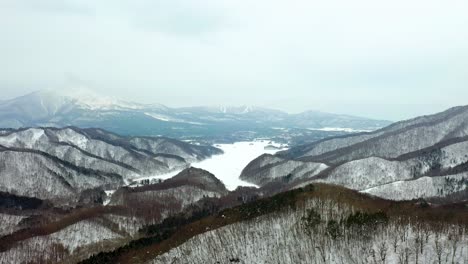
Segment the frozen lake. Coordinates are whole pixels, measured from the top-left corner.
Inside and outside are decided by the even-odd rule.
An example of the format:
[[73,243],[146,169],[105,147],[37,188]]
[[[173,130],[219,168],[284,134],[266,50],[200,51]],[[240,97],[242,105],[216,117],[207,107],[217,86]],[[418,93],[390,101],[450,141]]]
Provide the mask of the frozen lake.
[[[265,147],[268,146],[270,141],[254,141],[252,142],[237,142],[233,144],[218,144],[214,146],[223,150],[225,154],[214,156],[211,158],[198,163],[192,164],[193,167],[204,169],[212,173],[226,185],[227,189],[232,190],[236,189],[239,186],[256,186],[254,185],[240,180],[239,177],[243,169],[247,166],[249,162],[261,155],[266,153],[273,154],[279,151],[277,150],[266,150]],[[272,145],[278,146],[276,143]]]
[[[238,142],[231,144],[215,144],[214,146],[223,150],[225,154],[213,156],[212,158],[197,163],[193,163],[191,166],[209,171],[213,174],[225,184],[228,190],[233,190],[240,186],[256,186],[254,185],[240,180],[239,177],[243,169],[247,166],[249,162],[261,155],[266,153],[270,154],[274,154],[280,150],[274,149],[265,149],[265,147],[271,145],[279,147],[279,144],[273,143],[272,145],[270,140],[258,140],[260,141],[244,142]],[[136,180],[147,179],[167,179],[177,175],[181,170],[161,175],[154,175],[156,176],[142,178]]]

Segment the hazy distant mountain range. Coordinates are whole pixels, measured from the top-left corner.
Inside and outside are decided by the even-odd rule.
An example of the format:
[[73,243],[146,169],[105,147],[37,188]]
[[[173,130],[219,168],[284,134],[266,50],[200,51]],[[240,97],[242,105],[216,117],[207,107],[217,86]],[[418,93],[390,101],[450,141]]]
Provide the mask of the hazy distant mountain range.
[[36,92],[10,100],[0,102],[0,127],[11,128],[46,126],[60,127],[69,126],[101,128],[124,135],[161,135],[176,138],[195,138],[222,141],[231,141],[246,140],[260,137],[279,138],[287,141],[296,140],[301,137],[308,136],[314,140],[350,132],[375,130],[391,123],[387,121],[312,111],[296,114],[289,114],[276,110],[248,106],[240,107],[200,107],[172,108],[157,104],[142,104],[122,101],[96,95],[89,92],[61,92],[45,90]]

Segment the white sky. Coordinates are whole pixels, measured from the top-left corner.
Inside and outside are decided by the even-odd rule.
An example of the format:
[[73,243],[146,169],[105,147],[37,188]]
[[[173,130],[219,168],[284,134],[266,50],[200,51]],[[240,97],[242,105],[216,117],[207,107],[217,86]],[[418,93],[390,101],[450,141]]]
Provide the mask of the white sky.
[[468,0],[396,0],[390,1],[368,0],[325,0],[321,1],[267,0],[124,0],[0,0],[0,99],[7,99],[40,89],[71,89],[77,86],[84,86],[99,93],[145,103],[160,103],[172,106],[205,105],[258,105],[294,112],[310,109],[395,120],[438,111],[454,105],[468,104]]

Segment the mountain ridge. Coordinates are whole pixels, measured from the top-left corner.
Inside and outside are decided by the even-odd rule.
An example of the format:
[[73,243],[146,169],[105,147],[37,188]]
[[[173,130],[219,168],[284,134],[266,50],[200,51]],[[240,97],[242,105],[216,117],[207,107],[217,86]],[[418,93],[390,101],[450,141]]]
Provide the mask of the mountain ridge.
[[[293,147],[274,156],[262,156],[251,162],[242,172],[241,179],[262,185],[275,182],[292,188],[316,181],[340,185],[363,192],[374,189],[373,194],[389,199],[442,198],[468,189],[468,184],[464,184],[468,178],[468,156],[465,151],[468,147],[468,106],[457,106],[443,112],[398,122],[373,132],[363,133],[329,138],[309,144]],[[404,182],[413,186],[407,193],[396,191],[394,182]],[[433,184],[431,188],[424,190],[415,183],[423,181],[426,176],[434,180],[426,180],[426,186]],[[319,171],[301,169],[320,164],[328,168]],[[384,191],[389,187],[394,191]],[[464,195],[460,195],[457,199],[463,199]]]
[[188,143],[161,137],[124,137],[98,129],[80,129],[72,126],[63,128],[30,128],[1,130],[0,137],[0,190],[15,194],[46,199],[57,199],[70,196],[70,201],[82,191],[99,187],[114,188],[124,185],[125,182],[139,177],[166,173],[187,167],[190,163],[200,161],[217,154],[221,154],[222,150],[209,146],[192,145]]

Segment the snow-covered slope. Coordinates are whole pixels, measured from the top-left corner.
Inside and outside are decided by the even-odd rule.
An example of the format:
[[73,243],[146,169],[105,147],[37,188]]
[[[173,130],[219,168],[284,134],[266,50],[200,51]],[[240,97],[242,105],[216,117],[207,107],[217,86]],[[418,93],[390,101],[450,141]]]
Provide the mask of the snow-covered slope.
[[159,183],[133,188],[124,188],[117,191],[112,195],[110,205],[130,205],[135,202],[140,203],[145,203],[149,204],[153,202],[157,202],[165,204],[172,204],[172,210],[182,211],[188,205],[192,204],[205,197],[220,197],[227,194],[228,191],[223,183],[212,174],[204,170],[196,168],[187,168],[173,177]]
[[383,213],[371,214],[363,214],[358,206],[352,206],[345,202],[338,202],[334,199],[314,198],[292,208],[286,208],[278,212],[235,223],[213,230],[209,230],[190,239],[181,245],[147,262],[155,264],[172,263],[196,264],[201,263],[234,263],[251,264],[282,263],[286,264],[307,263],[327,264],[376,263],[463,263],[468,257],[468,252],[464,249],[467,242],[466,229],[463,225],[446,224],[439,222],[437,226],[425,221],[403,217],[388,217]]
[[400,181],[396,181],[386,184],[364,190],[362,191],[365,193],[384,198],[394,200],[411,200],[421,198],[429,198],[450,196],[462,192],[466,192],[468,185],[468,172],[458,174],[445,176],[423,177],[414,180]]
[[374,156],[385,158],[395,158],[401,155],[430,147],[443,141],[456,138],[468,136],[468,106],[451,108],[450,110],[430,116],[425,116],[406,121],[403,121],[374,132],[358,135],[338,138],[334,138],[294,148],[283,153],[283,155],[293,158],[299,158],[307,160],[320,160],[332,163],[337,163]]
[[26,218],[25,217],[20,215],[14,215],[10,214],[0,213],[0,221],[2,224],[2,226],[0,230],[0,236],[8,235],[9,234],[19,229],[18,225],[22,219]]
[[266,185],[269,182],[275,181],[279,179],[285,182],[289,182],[309,177],[312,177],[316,175],[327,168],[329,167],[322,163],[307,162],[292,160],[288,160],[268,154],[265,154],[256,159],[256,162],[249,164],[242,172],[241,179],[254,183],[260,186]]
[[115,188],[122,185],[124,181],[143,176],[163,174],[189,166],[190,162],[199,161],[216,154],[223,153],[214,147],[193,145],[179,141],[165,138],[126,138],[98,129],[80,129],[72,127],[59,129],[55,128],[34,128],[4,131],[0,135],[0,191],[10,192],[14,194],[48,199],[73,196],[84,190],[99,187]]
[[[329,172],[328,176],[322,181],[342,185],[357,190],[363,190],[399,181],[407,181],[416,179],[423,176],[435,176],[439,174],[446,175],[456,173],[453,171],[468,171],[465,165],[468,164],[468,156],[465,151],[468,150],[468,140],[466,141],[458,142],[447,146],[416,154],[412,154],[413,157],[407,159],[393,160],[388,160],[374,157],[351,161],[338,166]],[[413,193],[414,199],[419,197]],[[442,185],[438,187],[444,189]],[[460,187],[465,189],[465,186]]]
[[111,186],[118,186],[123,184],[123,176],[116,174],[112,174],[101,171],[95,171],[72,165],[64,161],[45,154],[24,151],[8,150],[0,150],[0,191],[7,192],[17,195],[32,197],[36,197],[42,199],[53,199],[64,198],[71,199],[66,202],[72,202],[75,195],[84,190],[108,185]]
[[[91,219],[78,222],[50,235],[36,236],[22,241],[12,246],[12,248],[5,252],[0,252],[0,263],[61,263],[61,261],[68,263],[76,263],[76,260],[85,257],[91,253],[106,248],[102,247],[111,240],[121,239],[122,235],[112,230],[97,219]],[[74,255],[81,255],[76,259],[69,259]]]

